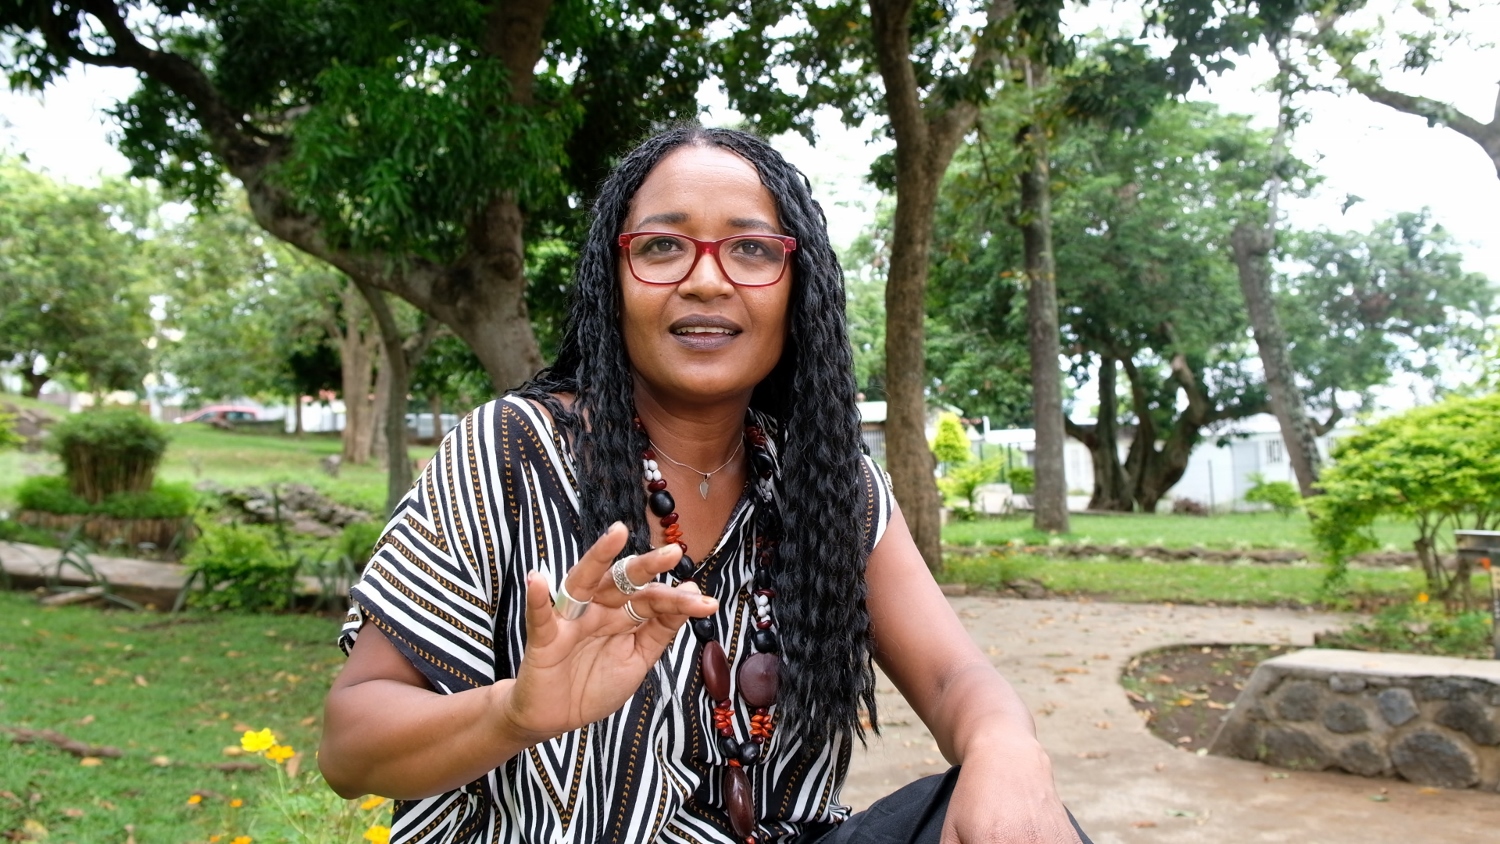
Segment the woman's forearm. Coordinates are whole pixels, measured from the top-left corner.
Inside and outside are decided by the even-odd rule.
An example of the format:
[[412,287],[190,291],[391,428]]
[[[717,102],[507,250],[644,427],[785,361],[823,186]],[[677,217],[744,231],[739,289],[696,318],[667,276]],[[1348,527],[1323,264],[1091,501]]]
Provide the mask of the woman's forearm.
[[1030,755],[1036,745],[1035,724],[1029,710],[1011,685],[988,662],[975,662],[954,672],[934,702],[933,713],[924,718],[946,759],[955,764],[962,764],[974,752],[989,754],[1004,753],[1010,747]]
[[325,710],[325,733],[319,753],[319,765],[328,784],[343,797],[372,794],[401,799],[415,799],[442,793],[476,780],[547,736],[524,735],[506,716],[509,693],[514,681],[506,680],[490,686],[445,695],[390,679],[372,679],[334,689],[328,697]]

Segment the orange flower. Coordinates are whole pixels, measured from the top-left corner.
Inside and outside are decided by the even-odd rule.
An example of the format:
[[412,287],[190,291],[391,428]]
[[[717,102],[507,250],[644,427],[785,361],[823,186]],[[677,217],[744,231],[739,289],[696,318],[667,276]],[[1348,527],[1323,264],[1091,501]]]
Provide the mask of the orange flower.
[[221,840],[222,836],[218,834],[215,834],[210,836],[208,840],[209,844],[216,844]]
[[252,844],[253,839],[249,836],[239,836],[231,840],[231,844]]
[[377,808],[387,800],[381,796],[371,795],[359,805],[361,810],[369,810]]
[[295,754],[293,748],[289,746],[276,744],[267,749],[265,752],[266,757],[279,764],[284,762]]
[[197,805],[201,803],[203,799],[201,794],[193,793],[187,800],[188,805]]
[[231,800],[229,805],[233,808],[239,808],[244,805],[244,801],[239,798],[235,798]]
[[1424,592],[1417,594],[1416,602],[1420,604],[1424,604],[1429,602],[1429,596]]

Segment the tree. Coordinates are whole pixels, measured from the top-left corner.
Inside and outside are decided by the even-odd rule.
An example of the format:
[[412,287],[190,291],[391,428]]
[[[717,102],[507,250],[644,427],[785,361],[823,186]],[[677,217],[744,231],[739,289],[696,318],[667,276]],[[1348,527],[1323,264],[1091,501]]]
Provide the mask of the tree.
[[940,463],[952,466],[968,463],[972,458],[969,441],[959,417],[950,412],[942,412],[939,417],[936,435],[931,447],[932,453]]
[[[925,300],[934,211],[943,174],[999,79],[996,66],[1017,32],[1054,32],[1060,4],[986,0],[966,9],[913,0],[870,0],[867,16],[860,3],[842,2],[829,5],[788,0],[780,3],[747,4],[744,13],[753,26],[732,37],[724,67],[729,98],[769,134],[797,126],[810,135],[810,108],[824,103],[838,107],[852,126],[870,114],[884,117],[896,147],[892,157],[877,163],[877,179],[896,193],[886,288],[885,387],[888,403],[886,430],[887,463],[897,496],[919,551],[932,569],[941,569],[938,491],[933,479],[934,463],[926,442]],[[768,69],[789,62],[796,70],[798,91],[790,91]],[[765,33],[793,15],[805,24],[787,35],[767,37]]]
[[1500,528],[1500,443],[1500,394],[1474,398],[1456,397],[1379,421],[1341,440],[1334,453],[1334,461],[1323,477],[1324,494],[1308,503],[1319,517],[1313,524],[1314,536],[1329,560],[1329,585],[1338,585],[1346,572],[1349,557],[1380,546],[1371,531],[1376,518],[1393,517],[1414,523],[1419,531],[1414,546],[1431,592],[1451,604],[1472,605],[1467,561],[1461,557],[1451,573],[1442,559],[1442,550],[1453,528],[1492,530]]
[[[1484,122],[1449,103],[1399,90],[1389,77],[1408,78],[1406,74],[1421,74],[1442,60],[1441,50],[1461,46],[1469,37],[1461,28],[1478,14],[1475,8],[1450,0],[1438,0],[1387,10],[1396,14],[1370,20],[1370,3],[1356,2],[1321,8],[1306,28],[1297,34],[1308,46],[1333,60],[1339,81],[1349,91],[1397,111],[1424,119],[1431,126],[1443,126],[1476,143],[1491,160],[1500,178],[1500,95],[1488,122]],[[1403,28],[1392,33],[1392,23],[1399,23]],[[1389,57],[1399,55],[1394,63]]]
[[525,240],[530,226],[555,225],[571,205],[587,198],[613,155],[655,120],[692,115],[712,41],[702,35],[714,7],[689,2],[645,8],[630,2],[437,3],[258,0],[229,4],[170,1],[143,8],[127,0],[78,0],[49,4],[0,2],[0,57],[14,84],[40,89],[74,64],[131,68],[141,77],[141,89],[113,112],[136,175],[151,176],[200,205],[218,200],[225,172],[243,183],[254,218],[265,230],[373,288],[393,293],[443,323],[475,350],[497,390],[517,384],[542,362],[528,316]]
[[147,341],[152,333],[145,287],[150,270],[146,258],[152,233],[139,214],[144,207],[139,188],[121,182],[89,189],[60,185],[9,160],[0,159],[0,257],[0,285],[6,292],[0,307],[0,362],[14,366],[26,384],[24,393],[35,398],[47,381],[63,377],[92,392],[138,389],[151,364]]

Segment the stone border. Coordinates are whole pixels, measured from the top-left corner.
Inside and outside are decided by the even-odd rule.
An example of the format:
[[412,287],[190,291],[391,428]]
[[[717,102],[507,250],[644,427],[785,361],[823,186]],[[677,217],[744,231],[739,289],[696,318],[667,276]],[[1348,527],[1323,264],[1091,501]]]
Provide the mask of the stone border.
[[1364,776],[1398,776],[1420,785],[1500,791],[1500,661],[1323,649],[1308,649],[1270,659],[1258,666],[1209,748],[1212,754],[1262,761],[1276,766],[1304,770],[1337,769]]

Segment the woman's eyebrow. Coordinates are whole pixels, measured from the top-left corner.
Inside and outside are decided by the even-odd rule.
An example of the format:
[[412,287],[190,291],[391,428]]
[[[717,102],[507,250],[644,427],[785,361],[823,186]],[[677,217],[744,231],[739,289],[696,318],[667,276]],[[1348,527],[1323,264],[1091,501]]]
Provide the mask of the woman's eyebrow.
[[[648,226],[654,224],[662,224],[675,225],[688,222],[690,216],[684,212],[665,212],[646,216],[638,221],[635,227],[639,230],[644,230]],[[757,218],[731,218],[726,221],[731,228],[744,230],[777,231],[776,224]]]

